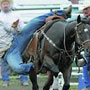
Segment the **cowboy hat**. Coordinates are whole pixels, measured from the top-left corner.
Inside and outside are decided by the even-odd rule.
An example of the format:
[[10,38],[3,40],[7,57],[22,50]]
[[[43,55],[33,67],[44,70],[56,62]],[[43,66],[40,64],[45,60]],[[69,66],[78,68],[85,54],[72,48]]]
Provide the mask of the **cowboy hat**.
[[90,7],[90,2],[85,2],[79,9],[79,10],[82,14],[84,10]]
[[83,10],[84,10],[90,7],[90,3],[86,4],[85,4],[82,9]]
[[4,2],[10,2],[8,3],[13,4],[13,0],[0,0],[0,5]]

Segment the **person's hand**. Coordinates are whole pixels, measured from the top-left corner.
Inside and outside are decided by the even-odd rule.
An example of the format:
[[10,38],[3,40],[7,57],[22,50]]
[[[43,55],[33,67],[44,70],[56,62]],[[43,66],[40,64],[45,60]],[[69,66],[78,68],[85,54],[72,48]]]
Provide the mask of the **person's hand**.
[[14,22],[13,23],[11,27],[16,28],[19,22],[19,19]]

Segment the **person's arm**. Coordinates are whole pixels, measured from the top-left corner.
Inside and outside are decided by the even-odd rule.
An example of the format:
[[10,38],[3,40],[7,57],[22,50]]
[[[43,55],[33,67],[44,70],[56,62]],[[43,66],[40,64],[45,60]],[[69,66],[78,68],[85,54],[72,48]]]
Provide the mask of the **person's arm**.
[[20,17],[19,16],[19,21],[17,27],[17,31],[21,32],[24,26],[24,23]]
[[18,34],[19,32],[20,34],[24,26],[24,22],[21,20],[20,16],[16,16],[18,17],[17,20],[12,23],[11,28],[13,32]]

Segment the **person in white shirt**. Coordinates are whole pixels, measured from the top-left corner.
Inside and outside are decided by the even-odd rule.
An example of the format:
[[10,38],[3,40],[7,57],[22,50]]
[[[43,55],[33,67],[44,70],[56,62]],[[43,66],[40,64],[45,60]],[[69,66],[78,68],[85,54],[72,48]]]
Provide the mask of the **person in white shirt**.
[[[24,25],[24,24],[20,18],[20,17],[16,12],[12,10],[13,1],[11,0],[0,0],[0,5],[1,9],[0,16],[0,52],[1,66],[1,71],[2,79],[4,83],[3,82],[3,86],[7,86],[9,85],[10,77],[9,79],[10,72],[10,68],[5,60],[3,60],[3,56],[7,50],[8,50],[12,43],[12,41],[15,35],[19,34],[21,31]],[[28,84],[28,77],[25,75],[20,75],[20,78],[22,85],[27,86]]]

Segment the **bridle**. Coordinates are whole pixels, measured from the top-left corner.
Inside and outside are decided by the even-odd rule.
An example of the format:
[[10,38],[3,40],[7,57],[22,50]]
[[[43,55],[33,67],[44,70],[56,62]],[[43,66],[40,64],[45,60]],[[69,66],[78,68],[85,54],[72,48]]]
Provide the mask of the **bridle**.
[[[78,44],[80,46],[78,47],[86,48],[85,45],[90,42],[90,39],[88,39],[84,41],[82,39],[81,37],[80,39],[80,36],[78,32],[78,27],[83,23],[81,22],[77,24],[76,24],[75,28],[76,36],[75,34],[75,39],[79,41],[76,41]],[[80,42],[80,40],[81,40],[84,42],[80,43],[77,42]],[[86,29],[85,27],[84,31]]]
[[[77,24],[76,23],[75,30],[76,34],[75,32],[76,36],[75,34],[75,39],[79,40],[75,42],[78,44],[77,47],[77,51],[75,53],[76,55],[75,56],[76,60],[75,60],[77,67],[78,65],[77,66],[78,59],[83,58],[83,54],[82,56],[81,52],[86,51],[84,52],[90,53],[90,49],[89,51],[90,47],[90,39],[84,40],[81,39],[83,38],[80,38],[80,36],[78,32],[79,29],[77,28],[83,23],[81,22]],[[81,40],[83,41],[80,43],[77,43]],[[86,28],[84,28],[84,31],[85,31]],[[89,33],[88,31],[87,33]],[[84,33],[84,32],[83,32],[83,33]]]

